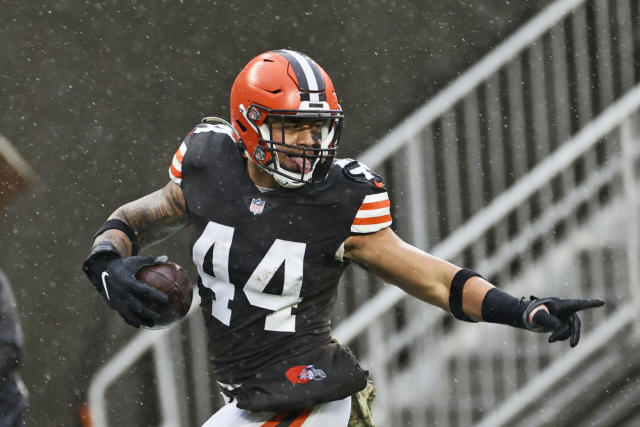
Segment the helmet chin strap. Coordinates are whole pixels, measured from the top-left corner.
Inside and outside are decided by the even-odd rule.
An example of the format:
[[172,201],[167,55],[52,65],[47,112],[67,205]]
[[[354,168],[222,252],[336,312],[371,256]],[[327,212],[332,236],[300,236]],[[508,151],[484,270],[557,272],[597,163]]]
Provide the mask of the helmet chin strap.
[[294,181],[289,178],[284,176],[277,173],[272,173],[272,175],[277,183],[284,188],[295,189],[302,187],[306,183],[304,182],[300,182]]
[[[305,182],[301,182],[295,181],[291,178],[280,174],[273,169],[269,168],[266,166],[256,162],[251,156],[248,156],[249,161],[250,161],[259,167],[263,171],[268,174],[272,176],[277,184],[285,188],[294,189],[299,188],[305,184]],[[279,161],[277,155],[274,153],[272,162],[277,164],[277,170],[282,170],[279,165]]]

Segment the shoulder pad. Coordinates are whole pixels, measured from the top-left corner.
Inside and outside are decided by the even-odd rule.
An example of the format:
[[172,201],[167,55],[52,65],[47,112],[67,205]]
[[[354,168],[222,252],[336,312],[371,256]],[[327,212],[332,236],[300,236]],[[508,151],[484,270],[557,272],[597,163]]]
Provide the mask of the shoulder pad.
[[201,123],[196,125],[188,135],[190,135],[207,132],[211,132],[225,134],[235,141],[236,139],[233,128],[224,124],[219,124]]
[[367,183],[376,188],[384,188],[384,180],[376,173],[365,165],[356,160],[350,159],[340,159],[335,161],[338,166],[342,168],[343,174],[350,179],[357,182]]
[[227,128],[231,130],[232,134],[231,136],[235,141],[239,141],[241,139],[239,134],[235,128],[230,123],[225,120],[218,117],[209,116],[202,119],[202,124],[220,125]]

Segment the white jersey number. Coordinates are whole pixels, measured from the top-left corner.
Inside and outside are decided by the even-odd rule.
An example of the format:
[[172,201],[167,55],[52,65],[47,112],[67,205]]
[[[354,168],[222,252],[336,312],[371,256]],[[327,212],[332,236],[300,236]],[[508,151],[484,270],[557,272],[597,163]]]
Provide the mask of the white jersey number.
[[[276,239],[245,284],[243,290],[250,304],[273,311],[274,312],[266,316],[265,329],[270,331],[295,332],[295,317],[292,313],[292,308],[297,306],[302,300],[300,296],[303,277],[303,261],[306,248],[305,243]],[[203,285],[215,293],[215,297],[212,301],[212,315],[228,327],[231,319],[231,310],[228,306],[229,302],[234,299],[235,287],[229,280],[228,260],[234,232],[234,228],[210,221],[193,247],[193,260],[197,267]],[[280,295],[265,293],[264,289],[284,262],[284,277],[283,290]],[[212,250],[211,274],[204,271],[205,255]]]

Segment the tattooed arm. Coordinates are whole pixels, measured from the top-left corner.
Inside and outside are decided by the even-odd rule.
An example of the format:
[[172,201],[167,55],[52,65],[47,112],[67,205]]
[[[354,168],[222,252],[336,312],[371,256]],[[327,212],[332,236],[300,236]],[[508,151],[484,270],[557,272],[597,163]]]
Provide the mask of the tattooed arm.
[[[187,223],[187,212],[184,197],[180,186],[171,181],[163,188],[122,206],[110,215],[109,219],[118,219],[126,223],[136,234],[140,248],[151,245],[167,237]],[[125,233],[116,229],[109,229],[94,240],[94,245],[102,241],[107,240],[114,244],[123,257],[130,256],[132,252],[131,243]]]
[[145,303],[166,303],[168,298],[166,294],[136,279],[137,272],[148,266],[167,262],[167,257],[143,256],[132,256],[132,245],[128,235],[133,231],[136,240],[140,246],[150,245],[168,236],[187,222],[187,210],[181,187],[170,181],[164,188],[118,208],[109,218],[123,222],[129,227],[121,228],[108,228],[94,240],[91,252],[83,263],[83,270],[96,289],[105,299],[109,306],[118,312],[128,324],[136,327],[143,326],[153,327],[160,315],[149,307]]

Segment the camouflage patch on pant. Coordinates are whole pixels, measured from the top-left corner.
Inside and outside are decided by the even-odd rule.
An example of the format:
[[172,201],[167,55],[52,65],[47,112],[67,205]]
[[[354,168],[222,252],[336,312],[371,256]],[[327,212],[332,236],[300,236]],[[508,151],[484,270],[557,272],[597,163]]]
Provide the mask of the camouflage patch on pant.
[[376,395],[376,389],[372,381],[368,380],[365,388],[352,396],[352,407],[348,427],[375,427],[372,417],[371,411],[371,407]]

